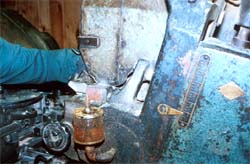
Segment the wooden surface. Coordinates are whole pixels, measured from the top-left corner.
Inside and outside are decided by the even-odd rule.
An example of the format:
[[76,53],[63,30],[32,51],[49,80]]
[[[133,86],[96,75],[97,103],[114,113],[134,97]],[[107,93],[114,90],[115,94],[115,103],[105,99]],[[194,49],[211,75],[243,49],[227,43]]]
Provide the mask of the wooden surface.
[[78,45],[77,42],[77,37],[79,32],[80,14],[81,5],[82,1],[80,0],[0,0],[1,7],[16,10],[32,24],[41,31],[50,33],[56,40],[61,48],[71,47],[76,49]]

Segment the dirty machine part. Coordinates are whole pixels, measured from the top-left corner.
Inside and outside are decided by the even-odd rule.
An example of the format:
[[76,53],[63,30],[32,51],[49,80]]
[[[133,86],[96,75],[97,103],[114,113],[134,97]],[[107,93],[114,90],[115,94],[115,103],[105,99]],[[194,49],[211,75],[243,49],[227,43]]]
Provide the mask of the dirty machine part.
[[80,47],[90,73],[95,77],[98,82],[103,82],[114,85],[120,85],[124,83],[131,72],[136,62],[140,59],[150,61],[150,67],[153,71],[156,63],[164,36],[166,27],[167,16],[168,14],[164,0],[132,0],[134,1],[118,0],[106,1],[100,0],[84,0],[82,4],[81,17],[82,15],[79,42],[80,40]]
[[114,157],[116,151],[113,147],[108,151],[104,153],[99,153],[95,150],[95,146],[96,146],[104,141],[105,137],[104,131],[103,114],[103,109],[96,107],[92,106],[88,106],[90,107],[87,107],[75,109],[73,119],[74,137],[74,141],[78,144],[85,147],[84,148],[84,149],[87,159],[92,162],[111,162],[111,161]]
[[74,139],[76,143],[83,145],[94,145],[102,142],[103,140],[104,142],[104,130],[103,115],[103,111],[101,108],[93,107],[88,107],[84,108],[80,108],[75,110],[74,113],[73,121],[74,133]]
[[[250,163],[249,121],[250,111],[250,87],[249,83],[250,79],[250,72],[245,70],[250,66],[250,50],[247,44],[250,40],[248,32],[244,33],[243,37],[239,37],[245,44],[231,44],[234,39],[236,33],[240,33],[234,27],[239,25],[247,29],[249,26],[249,5],[249,0],[241,0],[240,6],[230,1],[219,0],[215,1],[191,1],[169,0],[168,3],[170,12],[166,37],[166,42],[163,48],[163,52],[158,61],[155,73],[144,108],[143,119],[144,123],[151,122],[155,123],[144,128],[152,131],[146,138],[145,142],[147,142],[146,149],[157,149],[157,141],[164,144],[164,149],[160,163]],[[165,104],[173,108],[183,112],[183,115],[175,116],[167,116],[157,112],[156,108],[160,104]]]
[[[57,96],[56,102],[48,101],[49,96],[43,95],[39,106],[32,104],[24,107],[22,103],[14,101],[15,105],[21,105],[17,111],[4,109],[10,105],[1,102],[2,106],[0,115],[1,121],[1,144],[8,148],[4,149],[3,153],[17,156],[19,149],[21,156],[18,161],[24,162],[51,161],[55,163],[60,160],[55,155],[64,156],[75,162],[96,162],[133,163],[250,163],[249,127],[250,105],[250,72],[246,70],[250,64],[249,33],[249,24],[245,24],[249,18],[248,1],[216,0],[199,1],[191,0],[168,0],[167,4],[169,12],[165,39],[145,101],[143,109],[135,113],[128,111],[129,106],[123,105],[117,106],[106,103],[101,106],[105,115],[101,111],[93,112],[75,108],[81,107],[85,101],[84,96],[68,96],[63,105],[57,102],[65,96]],[[166,20],[166,9],[161,7],[162,1],[154,1],[158,4],[153,8],[148,8],[153,1],[120,1],[91,1],[85,0],[82,9],[83,16],[81,34],[81,44],[82,51],[91,73],[95,76],[98,83],[114,85],[110,88],[105,88],[105,100],[111,98],[111,102],[115,104],[114,96],[120,97],[121,102],[133,102],[134,95],[138,90],[131,92],[130,97],[122,96],[122,89],[129,90],[142,86],[141,82],[149,80],[146,76],[147,69],[151,67],[153,59],[143,58],[146,53],[141,50],[153,47],[151,52],[158,53],[158,40],[162,41],[162,30]],[[126,23],[141,22],[151,19],[146,15],[157,10],[152,19],[157,22],[140,26],[141,30],[145,29],[143,36],[154,35],[157,41],[157,47],[153,46],[153,41],[133,49],[131,54],[126,52],[133,42],[129,36],[124,34],[131,32],[125,30]],[[109,23],[102,27],[104,14],[110,20],[114,13],[120,17],[114,21],[121,24],[118,29]],[[110,34],[110,30],[114,30],[115,37],[102,36],[102,32],[90,30],[106,29],[105,34]],[[141,19],[133,20],[133,14],[138,14]],[[106,44],[114,48],[113,50],[102,48]],[[133,35],[140,35],[136,25]],[[136,87],[132,85],[127,86],[123,83],[129,84],[135,80]],[[120,92],[110,92],[114,88],[119,88]],[[138,36],[138,42],[143,41],[144,37]],[[135,71],[126,79],[131,69]],[[2,100],[9,95],[1,95]],[[158,21],[161,24],[158,31]],[[140,54],[139,59],[134,54]]]

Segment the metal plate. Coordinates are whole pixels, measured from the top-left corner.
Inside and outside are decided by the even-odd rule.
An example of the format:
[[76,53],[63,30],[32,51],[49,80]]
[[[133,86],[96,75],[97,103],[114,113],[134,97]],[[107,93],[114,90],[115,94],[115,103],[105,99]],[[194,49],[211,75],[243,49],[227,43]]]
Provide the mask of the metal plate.
[[90,72],[95,76],[98,82],[105,82],[109,84],[113,84],[118,85],[124,82],[136,63],[138,59],[144,59],[151,62],[151,67],[154,68],[161,46],[164,37],[166,25],[167,15],[166,5],[164,0],[150,0],[144,1],[140,0],[132,1],[117,0],[113,1],[103,1],[99,0],[95,1],[91,0],[84,0],[82,6],[82,15],[80,35],[94,35],[100,37],[100,47],[95,49],[82,49],[82,53]]

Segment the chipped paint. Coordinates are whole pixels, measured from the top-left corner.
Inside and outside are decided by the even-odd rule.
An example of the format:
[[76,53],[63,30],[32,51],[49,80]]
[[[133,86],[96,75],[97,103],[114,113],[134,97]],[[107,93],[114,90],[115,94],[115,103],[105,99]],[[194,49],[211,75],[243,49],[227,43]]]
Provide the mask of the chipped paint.
[[188,51],[190,52],[187,52],[185,56],[181,57],[178,58],[178,62],[182,68],[183,70],[182,72],[183,76],[187,76],[190,69],[191,69],[192,61],[192,52]]
[[[148,144],[145,148],[152,149],[153,157],[157,158],[158,149],[153,144],[157,141],[160,130],[164,130],[164,134],[160,136],[165,141],[164,150],[159,163],[163,164],[180,163],[188,164],[193,163],[249,163],[250,159],[250,142],[249,138],[250,122],[250,83],[250,72],[245,70],[249,69],[250,62],[249,58],[250,54],[250,50],[240,50],[230,46],[230,43],[224,43],[216,38],[210,42],[207,40],[200,42],[200,37],[207,31],[203,31],[206,24],[206,18],[211,18],[211,8],[219,6],[215,5],[211,6],[212,2],[206,3],[208,1],[197,1],[189,5],[188,1],[169,0],[170,16],[168,20],[167,39],[163,49],[163,53],[158,63],[145,108],[145,122],[152,121],[152,125],[145,126],[145,129],[154,129],[154,131],[148,134],[145,140]],[[191,66],[198,56],[204,54],[209,55],[211,59],[208,72],[191,122],[189,128],[180,128],[177,117],[173,116],[162,116],[155,110],[158,104],[167,104],[176,109],[180,109],[184,99],[186,91],[192,78],[187,68]],[[217,89],[231,81],[234,81],[245,93],[236,99],[230,100],[224,97]],[[232,33],[234,27],[222,29],[228,31]],[[224,3],[225,1],[219,0],[215,3]],[[232,23],[223,23],[226,27]],[[193,57],[188,57],[191,52]]]
[[239,87],[241,86],[239,86],[233,82],[230,82],[220,87],[219,88],[219,92],[228,99],[231,100],[232,100],[244,95],[244,93],[242,89]]
[[[192,163],[249,163],[249,157],[245,155],[248,154],[250,146],[249,137],[249,130],[250,124],[249,119],[250,113],[248,109],[250,105],[250,93],[247,93],[232,101],[223,97],[225,96],[218,92],[218,88],[226,83],[230,80],[234,79],[234,81],[241,85],[242,90],[249,90],[249,85],[246,81],[250,81],[250,73],[244,70],[250,64],[250,60],[231,55],[224,52],[215,51],[211,49],[206,49],[200,48],[199,54],[200,53],[210,52],[211,58],[211,63],[209,72],[207,76],[199,103],[189,129],[180,129],[176,120],[172,126],[172,130],[167,142],[167,148],[160,163],[165,163],[165,161],[172,163]],[[230,64],[234,60],[234,65]],[[230,69],[227,68],[230,65]],[[244,126],[242,120],[244,120]]]

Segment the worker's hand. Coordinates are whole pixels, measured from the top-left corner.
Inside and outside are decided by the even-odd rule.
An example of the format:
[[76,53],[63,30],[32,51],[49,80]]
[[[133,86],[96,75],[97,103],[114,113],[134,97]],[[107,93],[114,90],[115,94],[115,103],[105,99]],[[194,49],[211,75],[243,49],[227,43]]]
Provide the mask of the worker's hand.
[[84,62],[81,54],[79,50],[77,49],[71,49],[74,54],[78,56],[79,56],[79,60],[77,62],[77,67],[76,74],[80,75],[82,72],[87,70],[87,68],[85,62]]
[[77,67],[76,71],[74,75],[70,81],[73,81],[83,83],[93,83],[93,79],[88,72],[87,67],[85,63],[79,50],[77,49],[72,49],[73,52],[78,56],[79,56],[79,60],[77,62]]

